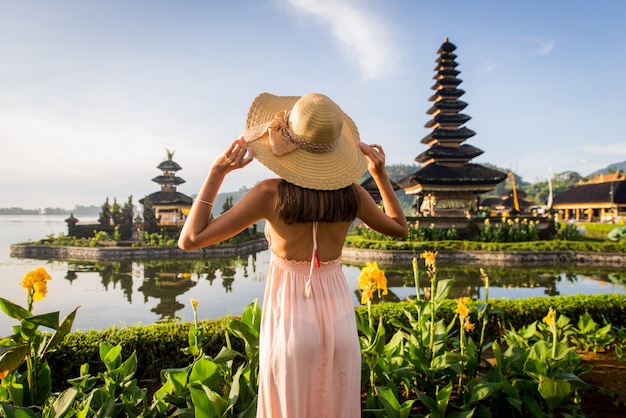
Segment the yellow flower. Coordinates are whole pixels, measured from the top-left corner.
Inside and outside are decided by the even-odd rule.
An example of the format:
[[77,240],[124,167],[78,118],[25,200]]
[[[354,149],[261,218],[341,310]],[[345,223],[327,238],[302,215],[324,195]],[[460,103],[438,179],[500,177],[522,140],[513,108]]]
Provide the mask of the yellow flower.
[[191,304],[193,309],[195,310],[197,307],[199,303],[199,302],[193,299],[190,299]]
[[428,267],[433,267],[435,264],[435,259],[438,253],[439,252],[424,251],[420,256],[421,259],[422,257],[425,261],[425,265]]
[[553,308],[549,308],[549,311],[547,315],[543,318],[543,322],[549,326],[555,326],[556,324],[556,312]]
[[466,318],[465,322],[464,320],[464,325],[463,325],[466,332],[470,332],[474,330],[475,329],[475,325],[470,322],[468,318]]
[[466,305],[467,301],[470,298],[464,297],[462,297],[458,299],[457,303],[457,307],[455,311],[456,313],[460,315],[461,318],[466,318],[469,314],[469,310]]
[[23,288],[28,292],[29,298],[32,298],[32,301],[39,301],[44,299],[47,293],[47,281],[51,280],[51,277],[43,267],[39,267],[33,270],[32,270],[25,274],[20,283]]
[[367,262],[365,268],[364,266],[358,279],[362,294],[361,303],[364,304],[373,297],[374,292],[377,291],[379,296],[388,294],[386,274],[378,266],[376,262]]

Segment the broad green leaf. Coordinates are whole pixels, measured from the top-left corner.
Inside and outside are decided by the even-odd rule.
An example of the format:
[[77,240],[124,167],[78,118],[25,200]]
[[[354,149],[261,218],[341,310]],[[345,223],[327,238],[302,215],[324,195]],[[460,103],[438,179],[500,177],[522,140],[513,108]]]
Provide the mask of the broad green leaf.
[[38,326],[44,326],[52,329],[57,330],[59,326],[59,313],[58,311],[52,312],[39,315],[32,316],[28,318],[24,319],[24,321],[27,321]]
[[211,398],[215,399],[215,397],[209,395],[213,392],[204,385],[198,384],[190,384],[189,388],[193,404],[194,412],[196,418],[218,418],[222,415],[219,409],[219,402],[212,402]]
[[489,383],[482,379],[472,379],[467,383],[467,387],[470,394],[469,404],[473,405],[477,403],[482,400],[489,398],[494,391],[498,389],[501,385],[498,383]]
[[590,388],[589,384],[585,382],[575,375],[571,373],[559,373],[556,378],[568,381],[571,385],[572,390],[582,390]]
[[564,380],[558,380],[545,376],[540,379],[538,388],[539,392],[546,402],[550,410],[551,410],[563,404],[569,397],[572,391],[570,383]]
[[80,307],[76,307],[72,312],[65,317],[59,326],[57,332],[55,332],[53,338],[49,341],[47,346],[45,352],[54,348],[60,343],[71,330],[77,311]]
[[439,415],[436,401],[420,391],[416,391],[420,401],[428,408],[431,413],[431,418],[443,418],[439,416]]
[[34,412],[27,408],[21,407],[17,407],[0,401],[0,410],[2,410],[7,418],[37,418],[37,416]]
[[7,346],[0,346],[0,370],[8,370],[10,374],[17,369],[22,363],[24,361],[30,350],[30,346],[27,344],[17,344],[19,345]]
[[[448,418],[472,418],[476,409],[472,407],[472,409],[465,411],[461,411],[455,412],[446,416]],[[487,411],[490,415],[485,415],[491,417],[491,413]]]
[[15,319],[20,320],[31,317],[32,313],[26,309],[25,309],[18,305],[4,298],[0,298],[0,307],[4,313],[10,317]]
[[186,386],[188,381],[189,372],[190,366],[185,368],[176,368],[166,369],[162,371],[162,375],[165,377],[166,381],[172,385],[173,392],[177,394],[182,392]]
[[219,368],[212,360],[205,356],[197,360],[192,367],[189,379],[189,383],[192,384],[199,382],[206,386],[212,390],[218,390],[221,383],[221,376],[219,373]]
[[437,396],[436,403],[437,401],[437,409],[441,417],[445,417],[447,408],[448,407],[449,399],[453,389],[453,385],[451,381],[447,386],[440,390]]
[[52,405],[53,416],[58,417],[62,417],[68,410],[72,405],[78,393],[78,389],[72,387],[62,392],[56,399]]
[[238,352],[234,350],[226,348],[227,347],[223,347],[220,351],[213,359],[214,362],[219,364],[223,363],[227,363],[229,361],[233,360],[239,356],[241,356],[242,355]]
[[523,404],[526,408],[531,413],[533,417],[538,418],[545,418],[545,413],[543,412],[541,407],[537,401],[530,393],[526,392],[523,397]]
[[116,345],[117,346],[113,346],[109,343],[105,342],[100,345],[100,356],[103,362],[106,366],[108,371],[117,369],[120,365],[122,361],[121,353],[122,349],[121,343]]

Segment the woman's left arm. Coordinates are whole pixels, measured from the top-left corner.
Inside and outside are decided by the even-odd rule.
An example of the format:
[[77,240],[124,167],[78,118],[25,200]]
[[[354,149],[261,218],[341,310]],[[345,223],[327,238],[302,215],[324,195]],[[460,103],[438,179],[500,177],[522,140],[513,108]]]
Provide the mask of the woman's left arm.
[[[246,140],[242,137],[232,142],[226,151],[216,158],[212,164],[209,172],[192,206],[181,232],[178,243],[180,249],[189,250],[205,247],[227,239],[244,229],[257,220],[253,215],[242,216],[242,208],[237,208],[236,212],[227,216],[223,215],[209,222],[214,200],[226,175],[231,171],[245,167],[254,159],[254,152],[248,148]],[[260,194],[257,192],[245,200],[250,201],[254,196]],[[227,213],[235,209],[233,206]]]

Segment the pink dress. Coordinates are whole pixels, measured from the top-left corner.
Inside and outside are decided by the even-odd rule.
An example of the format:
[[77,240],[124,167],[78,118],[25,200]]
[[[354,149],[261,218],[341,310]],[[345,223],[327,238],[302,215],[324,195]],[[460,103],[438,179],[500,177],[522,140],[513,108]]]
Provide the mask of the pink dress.
[[[319,263],[319,267],[314,268],[313,263],[283,259],[272,251],[263,305],[260,335],[260,370],[257,418],[361,418],[360,397],[361,352],[357,333],[354,307],[350,291],[338,259]],[[313,226],[314,255],[316,252],[316,222]]]

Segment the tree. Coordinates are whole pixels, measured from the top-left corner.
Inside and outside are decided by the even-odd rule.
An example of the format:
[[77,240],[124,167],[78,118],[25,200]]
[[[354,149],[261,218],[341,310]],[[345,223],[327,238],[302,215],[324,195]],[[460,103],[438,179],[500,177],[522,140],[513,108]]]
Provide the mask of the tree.
[[107,197],[104,203],[101,207],[101,211],[99,215],[98,221],[100,225],[109,225],[111,224],[112,216],[111,207],[109,203],[109,198]]
[[225,202],[222,207],[222,214],[229,210],[229,209],[233,207],[233,196],[227,196]]
[[122,224],[122,214],[120,205],[117,202],[116,198],[114,198],[114,202],[111,206],[111,216],[113,220],[114,225],[118,226]]
[[157,220],[155,214],[152,202],[146,197],[144,200],[144,206],[143,216],[144,222],[144,231],[149,234],[158,232],[159,228]]
[[132,233],[134,213],[133,207],[132,196],[129,196],[127,201],[124,205],[121,210],[121,214],[119,226],[121,239],[126,240],[132,238]]

